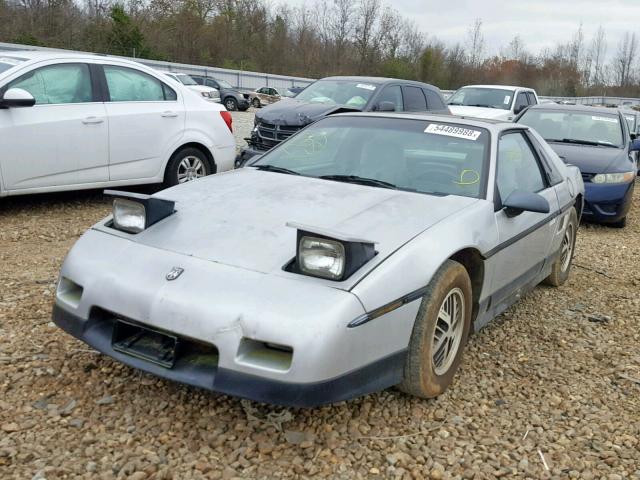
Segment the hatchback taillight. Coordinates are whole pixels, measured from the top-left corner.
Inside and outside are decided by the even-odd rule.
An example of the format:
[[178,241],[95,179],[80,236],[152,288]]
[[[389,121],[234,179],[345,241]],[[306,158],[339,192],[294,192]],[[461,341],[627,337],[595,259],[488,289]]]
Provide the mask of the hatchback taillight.
[[229,111],[220,111],[220,114],[222,118],[231,132],[233,132],[232,123],[232,117]]

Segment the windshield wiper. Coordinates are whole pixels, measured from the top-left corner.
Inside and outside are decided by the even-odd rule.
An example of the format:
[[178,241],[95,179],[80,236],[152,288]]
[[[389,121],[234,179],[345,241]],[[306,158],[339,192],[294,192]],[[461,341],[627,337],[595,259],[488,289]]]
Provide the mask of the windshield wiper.
[[496,106],[487,104],[471,104],[466,106],[470,106],[477,107],[490,108],[497,108]]
[[283,167],[280,167],[268,164],[263,164],[265,165],[258,165],[252,166],[255,168],[259,170],[269,171],[271,172],[289,174],[296,175],[300,175],[300,173]]
[[618,148],[620,147],[608,142],[603,142],[583,140],[567,138],[561,139],[545,139],[549,142],[576,144],[594,146],[600,146],[612,148]]
[[353,183],[365,185],[374,186],[385,188],[395,189],[399,188],[397,186],[391,183],[371,178],[357,176],[355,175],[324,175],[317,178],[329,180],[339,181],[349,183]]

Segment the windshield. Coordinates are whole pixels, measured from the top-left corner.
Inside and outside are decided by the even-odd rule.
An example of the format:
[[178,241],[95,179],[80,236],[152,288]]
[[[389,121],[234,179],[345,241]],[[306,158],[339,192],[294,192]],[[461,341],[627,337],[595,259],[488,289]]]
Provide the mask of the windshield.
[[24,60],[19,58],[13,57],[0,57],[0,74],[6,71],[23,62]]
[[593,143],[605,146],[613,146],[620,147],[623,143],[623,137],[622,130],[618,115],[599,112],[585,112],[581,111],[530,109],[524,113],[518,122],[534,128],[546,140],[567,143],[583,143],[588,144]]
[[448,194],[479,198],[485,194],[489,133],[484,129],[460,124],[408,119],[345,117],[328,117],[313,124],[262,156],[250,166],[263,169],[351,183],[423,193],[444,195]]
[[234,87],[226,81],[224,80],[218,80],[220,79],[216,80],[221,87],[227,89],[233,89]]
[[183,74],[178,74],[180,75],[176,75],[176,76],[182,84],[191,86],[192,85],[198,85],[189,75]]
[[377,85],[367,82],[363,82],[340,80],[319,80],[307,87],[295,97],[301,101],[352,106],[356,108],[363,108],[371,97],[377,88]]
[[489,88],[467,87],[463,87],[453,94],[447,102],[449,105],[472,106],[510,110],[513,99],[514,92],[509,90]]

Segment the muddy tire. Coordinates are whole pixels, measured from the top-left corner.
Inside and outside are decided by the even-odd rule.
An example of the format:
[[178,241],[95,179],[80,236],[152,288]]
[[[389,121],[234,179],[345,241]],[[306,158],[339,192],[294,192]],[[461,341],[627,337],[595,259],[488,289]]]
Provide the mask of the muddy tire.
[[405,362],[403,382],[397,386],[404,392],[423,398],[433,398],[444,392],[451,383],[460,364],[471,326],[472,310],[472,291],[470,278],[465,268],[457,262],[448,259],[435,274],[423,298],[413,329]]
[[573,207],[569,214],[569,218],[562,241],[560,254],[553,264],[551,273],[544,281],[545,284],[557,287],[563,285],[568,279],[575,250],[575,244],[578,226],[577,212]]

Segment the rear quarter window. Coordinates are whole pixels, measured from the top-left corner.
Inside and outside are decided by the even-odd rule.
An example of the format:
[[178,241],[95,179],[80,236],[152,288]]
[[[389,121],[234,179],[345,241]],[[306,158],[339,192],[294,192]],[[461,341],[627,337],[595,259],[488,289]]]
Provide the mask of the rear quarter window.
[[427,108],[430,110],[446,110],[446,107],[440,96],[434,91],[427,89],[422,89],[425,95],[427,100]]

